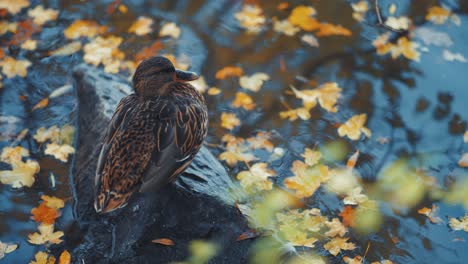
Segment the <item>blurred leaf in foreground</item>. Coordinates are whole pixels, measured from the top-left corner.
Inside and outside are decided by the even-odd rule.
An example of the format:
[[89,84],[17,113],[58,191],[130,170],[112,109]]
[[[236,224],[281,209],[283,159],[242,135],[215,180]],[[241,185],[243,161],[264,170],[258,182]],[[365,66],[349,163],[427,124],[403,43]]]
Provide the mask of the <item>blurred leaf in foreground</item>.
[[9,243],[3,243],[1,240],[0,243],[0,260],[5,257],[5,255],[14,251],[18,248],[18,246],[17,244]]

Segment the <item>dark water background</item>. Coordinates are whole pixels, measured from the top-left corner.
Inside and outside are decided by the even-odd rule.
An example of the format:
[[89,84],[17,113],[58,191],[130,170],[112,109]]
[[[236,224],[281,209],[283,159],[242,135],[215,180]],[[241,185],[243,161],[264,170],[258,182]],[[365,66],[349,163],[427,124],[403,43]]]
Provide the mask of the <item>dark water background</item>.
[[[352,11],[348,1],[290,1],[292,7],[302,4],[311,4],[318,10],[318,20],[344,25],[352,31],[354,36],[319,38],[320,48],[314,48],[302,43],[298,37],[288,37],[275,32],[270,28],[257,35],[249,35],[239,28],[233,14],[241,9],[242,1],[123,1],[130,11],[125,14],[106,15],[106,10],[111,1],[32,1],[32,5],[41,4],[61,11],[58,20],[46,24],[41,32],[32,37],[40,41],[37,51],[25,51],[13,46],[7,48],[10,56],[27,58],[33,63],[26,78],[4,78],[0,94],[1,138],[0,147],[8,146],[22,129],[27,128],[31,131],[20,144],[29,149],[34,157],[40,162],[41,170],[33,187],[15,191],[7,185],[0,185],[0,237],[2,241],[19,243],[20,247],[4,259],[5,263],[25,263],[34,258],[34,253],[45,248],[26,243],[28,233],[35,232],[37,224],[30,219],[30,210],[38,204],[41,193],[70,199],[56,223],[56,230],[69,229],[73,221],[69,180],[70,163],[65,164],[39,153],[41,147],[31,138],[37,128],[68,124],[75,125],[77,104],[73,92],[51,100],[48,108],[31,111],[32,106],[55,89],[71,82],[71,68],[82,61],[82,52],[64,57],[49,57],[46,53],[68,43],[61,32],[76,19],[91,19],[109,27],[113,35],[123,36],[124,41],[120,48],[127,54],[133,54],[156,41],[159,21],[175,21],[182,29],[182,36],[177,42],[169,40],[164,43],[163,53],[187,54],[192,60],[192,70],[202,73],[209,85],[221,88],[223,92],[217,96],[207,96],[210,112],[210,130],[207,142],[218,143],[227,130],[220,128],[220,112],[233,111],[242,119],[242,125],[232,131],[237,136],[248,137],[259,131],[275,131],[274,144],[287,150],[284,158],[270,165],[280,175],[278,182],[290,174],[290,163],[307,147],[334,141],[346,141],[338,137],[335,124],[357,113],[368,113],[367,126],[374,132],[371,139],[346,144],[350,153],[359,148],[361,155],[357,167],[366,181],[372,182],[384,165],[402,156],[410,157],[421,166],[425,166],[441,185],[452,176],[463,175],[463,170],[457,166],[458,159],[467,148],[462,142],[463,134],[467,129],[468,63],[443,61],[441,47],[429,46],[429,52],[422,53],[420,63],[377,55],[370,43],[384,30],[371,23],[358,23],[351,17]],[[418,208],[431,206],[432,202],[428,197],[412,210],[400,215],[387,209],[383,226],[378,233],[367,236],[351,235],[360,247],[351,254],[363,255],[369,242],[373,244],[367,255],[369,259],[388,258],[397,263],[464,263],[468,257],[466,241],[453,242],[454,239],[468,240],[468,235],[462,231],[453,232],[446,224],[438,225],[430,224],[426,217],[417,213]],[[336,81],[344,90],[338,105],[338,113],[331,114],[317,107],[312,110],[312,119],[305,121],[280,120],[278,112],[286,110],[284,102],[294,108],[302,103],[288,92],[290,83],[299,88],[306,87],[299,76],[319,82]],[[427,9],[439,1],[400,0],[396,1],[379,1],[381,6],[388,7],[391,2],[398,4],[397,14],[406,14],[419,26],[447,33],[455,43],[450,49],[468,56],[468,1],[440,1],[456,9],[461,19],[461,27],[448,23],[436,26],[424,20]],[[246,73],[264,72],[272,76],[259,93],[251,93],[258,107],[253,111],[233,110],[230,103],[239,89],[237,80],[215,80],[216,71],[227,65],[240,65]],[[135,19],[142,15],[155,18],[155,34],[139,37],[125,33]],[[466,213],[463,207],[437,202],[440,216],[447,223],[449,217],[460,217]],[[262,1],[261,5],[267,17],[285,18],[289,13],[275,10],[279,1]],[[317,195],[306,201],[312,206],[323,206],[323,197]],[[329,212],[339,213],[338,202],[328,201]],[[56,188],[51,188],[50,173],[56,176]],[[389,138],[389,143],[383,145],[378,142],[379,137]],[[63,245],[69,249],[76,241],[66,241]],[[400,239],[396,244],[390,240],[394,235]],[[235,175],[240,168],[234,168],[231,175]],[[20,100],[19,95],[27,96],[25,101]],[[285,70],[280,69],[284,62]]]

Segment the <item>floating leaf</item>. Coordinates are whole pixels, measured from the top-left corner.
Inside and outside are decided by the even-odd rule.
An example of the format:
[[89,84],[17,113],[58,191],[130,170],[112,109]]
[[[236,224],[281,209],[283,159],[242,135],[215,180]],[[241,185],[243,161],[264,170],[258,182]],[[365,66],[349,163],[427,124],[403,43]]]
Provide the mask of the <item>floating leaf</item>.
[[297,120],[299,118],[303,120],[309,120],[311,117],[309,110],[303,107],[300,108],[283,111],[279,112],[280,118],[284,119],[286,118],[290,120],[291,121]]
[[1,0],[0,3],[0,9],[6,9],[6,10],[13,15],[17,14],[22,9],[29,6],[30,4],[29,0]]
[[15,146],[17,147],[4,147],[2,150],[1,157],[0,155],[0,160],[7,163],[12,164],[16,163],[21,162],[23,156],[24,157],[28,157],[29,155],[29,150],[20,146]]
[[331,254],[335,256],[343,250],[354,250],[356,247],[354,243],[348,242],[346,241],[350,238],[346,238],[337,237],[333,238],[329,241],[329,242],[324,245],[324,248],[330,252]]
[[53,142],[58,142],[60,137],[60,130],[57,126],[53,125],[55,126],[50,127],[47,129],[44,127],[39,128],[36,132],[36,134],[32,137],[39,143],[43,143],[47,141],[47,140],[51,140]]
[[100,26],[97,22],[89,20],[75,20],[73,23],[64,30],[64,34],[66,38],[70,39],[74,39],[82,37],[94,37],[107,31],[107,27],[103,26]]
[[8,79],[16,76],[25,77],[27,74],[27,69],[30,65],[31,67],[31,62],[27,60],[17,60],[11,57],[7,57],[0,61],[0,65],[2,68],[3,75],[4,73]]
[[152,28],[151,27],[153,23],[153,20],[150,18],[143,16],[139,16],[136,21],[132,24],[128,30],[129,33],[133,33],[139,36],[142,36],[152,32]]
[[311,90],[297,90],[293,85],[291,88],[296,96],[298,98],[302,100],[305,108],[310,109],[316,106],[317,102],[325,109],[330,112],[336,112],[337,110],[336,104],[338,99],[341,97],[341,88],[334,82],[328,82],[323,84],[319,87],[315,89]]
[[408,30],[411,23],[411,21],[408,17],[404,16],[399,17],[389,16],[385,22],[385,25],[395,30]]
[[314,165],[318,164],[318,163],[322,156],[320,152],[320,151],[313,150],[309,148],[305,148],[304,154],[300,155],[305,158],[305,163],[310,166],[314,166]]
[[37,47],[37,42],[38,41],[29,39],[27,40],[21,44],[21,48],[26,50],[30,50],[31,51],[36,49]]
[[354,3],[351,4],[351,6],[353,10],[354,11],[352,15],[354,19],[360,22],[362,22],[364,19],[366,14],[369,9],[369,6],[367,1],[365,0],[361,0],[361,1]]
[[60,254],[59,259],[59,260],[58,264],[70,264],[71,262],[71,254],[66,250],[65,250]]
[[41,26],[47,22],[48,21],[56,20],[58,16],[59,12],[59,11],[52,9],[44,9],[43,5],[39,5],[34,8],[35,9],[31,9],[28,11],[28,15],[33,18],[33,23],[34,23],[39,26]]
[[17,244],[9,243],[3,243],[1,240],[0,242],[0,260],[4,258],[6,254],[10,253],[14,251],[18,248],[18,246]]
[[257,163],[250,167],[248,171],[242,171],[237,174],[237,178],[240,182],[241,186],[248,191],[254,192],[258,190],[271,190],[273,185],[272,181],[268,178],[276,176],[276,172],[272,170],[267,168],[268,164],[266,163]]
[[294,8],[288,18],[292,25],[297,26],[306,31],[312,31],[319,28],[320,24],[316,19],[312,17],[316,14],[316,10],[312,7],[308,6],[302,6],[302,5]]
[[340,25],[335,25],[328,23],[321,23],[318,31],[316,34],[318,37],[325,36],[331,36],[335,35],[346,36],[351,36],[352,34],[352,32],[344,27]]
[[232,106],[238,108],[242,107],[243,108],[246,110],[253,110],[255,107],[256,106],[252,99],[248,94],[241,92],[237,92],[234,101],[232,102]]
[[237,147],[235,148],[229,148],[224,152],[220,154],[219,159],[225,161],[230,167],[234,166],[239,162],[249,162],[257,159],[256,158],[252,153],[251,153],[243,149]]
[[57,209],[48,207],[46,203],[42,203],[37,207],[36,207],[31,210],[32,218],[34,220],[37,222],[43,223],[47,225],[51,225],[55,223],[55,219],[59,217],[60,213]]
[[49,98],[47,97],[41,100],[35,105],[34,106],[32,109],[33,111],[35,110],[44,108],[48,106],[49,102]]
[[420,214],[427,216],[431,223],[435,223],[436,224],[441,223],[444,221],[438,216],[437,215],[438,207],[434,204],[433,204],[431,209],[426,207],[419,209],[418,212]]
[[348,160],[346,166],[348,169],[352,169],[354,168],[356,164],[360,153],[358,149]]
[[165,36],[169,36],[175,39],[178,39],[181,33],[181,30],[175,23],[171,22],[169,23],[167,23],[162,26],[160,32],[159,31],[159,36],[163,37]]
[[468,232],[468,215],[466,215],[459,220],[456,218],[450,218],[449,222],[449,226],[455,231],[462,230],[466,232]]
[[243,75],[244,73],[242,68],[235,66],[227,66],[221,69],[216,72],[215,77],[217,79],[225,79],[229,77],[239,77]]
[[443,24],[450,18],[456,25],[460,25],[460,21],[459,17],[455,14],[454,14],[449,10],[444,7],[436,6],[432,6],[434,7],[429,8],[426,16],[426,20],[433,22],[435,24]]
[[254,92],[258,92],[261,88],[264,82],[270,79],[269,75],[265,73],[260,72],[254,74],[250,76],[242,76],[239,80],[240,86],[245,89],[250,90]]
[[221,90],[219,88],[215,87],[212,87],[207,90],[207,94],[212,96],[217,95],[221,93]]
[[312,195],[318,188],[322,182],[325,182],[328,178],[328,167],[319,164],[319,165],[312,167],[301,161],[297,160],[293,162],[291,170],[295,176],[284,179],[284,183],[287,188],[295,190],[296,197],[303,198],[308,197]]
[[355,216],[354,209],[354,208],[350,206],[345,206],[343,210],[343,211],[338,215],[342,217],[342,222],[345,227],[352,226],[356,225],[354,223]]
[[301,37],[301,39],[302,41],[308,44],[313,47],[319,47],[319,43],[316,37],[312,34],[306,34]]
[[55,226],[51,225],[40,224],[38,227],[39,233],[33,233],[28,235],[28,241],[29,243],[39,245],[47,243],[54,244],[58,244],[62,242],[62,239],[59,239],[65,234],[61,231],[58,231],[54,232],[54,227]]
[[234,113],[229,113],[223,112],[221,115],[221,127],[228,129],[230,129],[230,130],[237,126],[241,125],[240,121]]
[[293,36],[300,31],[300,28],[294,26],[289,20],[285,19],[286,20],[275,20],[274,19],[273,30],[279,33],[282,33],[288,36]]
[[342,137],[346,136],[352,140],[357,140],[361,137],[361,133],[368,137],[372,136],[371,135],[371,131],[367,128],[364,125],[367,119],[367,115],[365,114],[359,114],[361,115],[356,115],[352,117],[343,124],[338,128],[338,134]]
[[247,32],[252,33],[258,33],[261,31],[266,20],[264,14],[263,16],[263,11],[259,6],[255,5],[250,5],[246,4],[244,5],[243,6],[242,11],[238,12],[234,15],[235,17],[243,28],[247,29]]
[[101,37],[94,38],[91,42],[86,44],[83,49],[85,53],[83,58],[85,62],[95,66],[104,65],[104,71],[110,73],[117,73],[121,64],[121,60],[125,57],[124,53],[118,49],[119,46],[123,40],[121,37],[113,36],[109,36],[105,38]]
[[363,187],[359,186],[351,190],[343,200],[343,203],[346,205],[357,205],[364,202],[368,200],[368,196],[364,194],[362,194],[362,188]]
[[30,264],[55,264],[56,260],[54,256],[41,251],[40,251],[35,254],[35,260],[31,261]]
[[45,154],[54,156],[57,159],[62,161],[63,162],[67,162],[69,154],[73,154],[76,150],[71,146],[67,144],[59,145],[56,143],[50,143],[46,145]]
[[166,238],[158,238],[160,239],[156,239],[152,240],[152,243],[159,244],[167,246],[172,246],[176,244],[170,239]]
[[468,62],[468,60],[460,53],[453,53],[450,51],[446,49],[445,48],[442,55],[444,59],[445,60],[451,62],[456,61],[465,63]]
[[69,43],[49,53],[52,56],[65,56],[73,54],[81,50],[82,46],[80,41],[75,41],[70,43]]
[[331,237],[339,236],[342,237],[346,234],[347,230],[347,228],[340,222],[338,218],[333,218],[332,221],[329,221],[325,222],[325,224],[329,229],[325,234],[326,236]]
[[262,148],[267,150],[271,152],[272,150],[273,152],[274,145],[269,140],[271,137],[271,133],[265,132],[258,132],[255,137],[251,137],[247,139],[247,142],[250,144],[250,148],[254,149],[258,149]]
[[63,208],[65,204],[64,200],[61,199],[53,196],[42,195],[41,198],[44,202],[44,203],[47,207],[55,209],[59,209]]
[[343,261],[347,264],[362,264],[363,259],[361,255],[360,257],[359,255],[352,258],[351,258],[347,256],[343,257]]
[[0,171],[0,181],[4,184],[10,184],[13,188],[30,187],[34,184],[35,180],[34,175],[39,172],[40,168],[38,163],[36,161],[28,160],[25,162],[19,162],[12,164],[13,170],[8,170]]

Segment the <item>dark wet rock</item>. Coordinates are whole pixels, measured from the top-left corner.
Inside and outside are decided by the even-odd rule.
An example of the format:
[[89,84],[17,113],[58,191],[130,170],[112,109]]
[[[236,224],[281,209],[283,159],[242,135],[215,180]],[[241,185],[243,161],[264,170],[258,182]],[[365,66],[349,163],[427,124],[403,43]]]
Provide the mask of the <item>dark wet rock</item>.
[[[156,193],[147,195],[138,194],[134,196],[126,207],[114,213],[102,216],[96,214],[93,207],[93,195],[94,175],[101,139],[116,106],[120,99],[131,92],[129,84],[121,78],[106,74],[96,68],[84,65],[80,65],[74,69],[75,84],[79,101],[77,152],[72,172],[74,192],[74,213],[77,222],[64,231],[69,236],[66,240],[70,247],[79,244],[72,253],[75,263],[106,263],[110,262],[129,263],[164,263],[183,260],[188,256],[187,247],[189,242],[196,239],[208,240],[219,244],[222,249],[212,263],[244,263],[250,241],[236,242],[236,238],[248,228],[245,219],[234,206],[234,200],[231,196],[232,190],[237,189],[224,168],[206,148],[202,148],[188,169],[175,183]],[[175,246],[164,246],[152,243],[151,239],[168,238],[175,242]]]

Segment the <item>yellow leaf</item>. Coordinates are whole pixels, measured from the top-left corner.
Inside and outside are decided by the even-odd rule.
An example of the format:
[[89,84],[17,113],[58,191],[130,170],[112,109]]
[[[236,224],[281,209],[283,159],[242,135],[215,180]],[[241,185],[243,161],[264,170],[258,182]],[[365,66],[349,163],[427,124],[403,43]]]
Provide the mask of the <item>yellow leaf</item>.
[[356,115],[352,117],[338,128],[338,134],[342,137],[346,136],[352,140],[358,140],[361,136],[362,132],[365,136],[370,137],[371,135],[371,131],[367,128],[364,125],[367,119],[367,115],[365,114],[359,114],[361,115]]
[[237,92],[234,101],[232,102],[232,106],[238,108],[242,107],[243,108],[246,110],[253,110],[255,107],[256,106],[252,99],[248,94],[241,92]]
[[29,243],[39,245],[47,243],[54,244],[58,244],[62,242],[61,237],[65,234],[61,231],[58,231],[54,232],[54,227],[55,226],[51,225],[40,224],[38,227],[39,233],[33,233],[28,235],[28,241]]
[[140,16],[130,27],[128,30],[129,33],[134,33],[139,36],[142,36],[147,34],[151,32],[152,30],[151,25],[152,27],[153,21],[151,18]]
[[56,259],[55,258],[53,255],[48,255],[47,253],[40,251],[35,254],[35,260],[33,260],[29,263],[32,264],[55,264]]
[[47,129],[44,127],[39,128],[36,132],[36,134],[32,137],[39,143],[43,143],[48,140],[50,140],[53,142],[59,142],[60,136],[60,129],[56,126],[55,125]]
[[270,79],[270,76],[265,73],[260,72],[254,74],[250,76],[242,76],[239,80],[240,86],[245,89],[250,90],[254,92],[258,92],[261,88],[264,82]]
[[288,18],[289,22],[291,22],[292,25],[297,26],[301,28],[306,31],[311,31],[315,30],[319,28],[320,24],[316,19],[312,17],[316,14],[316,10],[312,7],[308,6],[302,6],[302,5],[294,8]]
[[237,178],[240,182],[241,186],[248,191],[252,191],[254,192],[258,190],[271,190],[273,183],[269,180],[269,176],[270,177],[276,176],[276,172],[267,168],[268,164],[266,163],[257,163],[250,167],[248,171],[242,171],[238,173]]
[[21,48],[27,50],[35,50],[37,47],[37,42],[38,41],[29,39],[27,40],[21,44]]
[[364,21],[365,15],[369,9],[369,6],[366,0],[362,0],[356,3],[352,3],[351,5],[354,12],[353,13],[353,18],[360,22]]
[[82,37],[93,37],[103,33],[107,31],[107,27],[103,26],[101,26],[97,23],[95,21],[87,20],[76,20],[69,26],[64,30],[64,34],[66,38],[70,39],[74,39]]
[[237,148],[229,148],[224,152],[220,154],[219,159],[225,161],[228,165],[232,167],[236,165],[239,161],[245,162],[249,162],[255,160],[256,160],[256,158],[252,153],[248,152],[244,149],[239,148],[235,147]]
[[35,180],[34,175],[39,172],[40,168],[38,163],[36,161],[28,160],[26,162],[22,162],[22,161],[12,164],[13,170],[0,171],[0,181],[4,184],[10,184],[14,188],[20,188],[25,186],[30,187],[33,185]]
[[243,7],[242,11],[235,13],[235,17],[239,22],[241,26],[242,27],[246,29],[248,33],[259,33],[261,30],[266,20],[264,15],[263,14],[262,15],[263,11],[260,6],[255,5],[251,5],[245,4]]
[[283,20],[276,20],[275,18],[273,26],[273,30],[277,32],[282,33],[288,36],[293,36],[300,31],[300,28],[296,27],[288,20],[287,19]]
[[439,217],[437,215],[438,208],[434,203],[432,206],[432,209],[425,207],[422,208],[418,210],[418,213],[423,215],[427,216],[431,223],[436,223],[434,224],[441,223],[444,221]]
[[221,93],[221,90],[219,88],[215,87],[212,87],[208,89],[207,94],[212,96],[217,95]]
[[300,156],[304,157],[306,165],[313,166],[317,164],[321,158],[322,156],[320,152],[321,151],[316,151],[309,148],[306,148],[304,152],[305,153]]
[[360,153],[358,149],[348,160],[346,166],[348,169],[352,169],[354,168],[356,164]]
[[70,264],[71,262],[71,254],[66,250],[64,250],[61,254],[59,258],[59,260],[58,264]]
[[80,49],[81,51],[82,46],[80,41],[76,41],[69,43],[49,53],[50,55],[59,56],[65,56],[70,55],[79,51]]
[[360,193],[362,192],[362,187],[358,186],[348,192],[347,196],[343,199],[343,203],[346,205],[357,205],[364,202],[368,200],[368,196],[364,194]]
[[47,97],[43,99],[36,104],[32,109],[33,111],[37,109],[41,109],[47,107],[49,102],[49,98]]
[[466,153],[464,153],[458,162],[458,165],[461,167],[468,167],[468,152]]
[[462,231],[468,232],[468,215],[466,215],[459,220],[456,218],[450,218],[449,222],[449,226],[455,231],[460,230],[464,230]]
[[247,139],[248,143],[249,143],[251,148],[256,149],[264,148],[265,149],[271,152],[272,151],[273,151],[274,146],[269,140],[271,137],[271,133],[263,132],[258,132],[255,137],[251,137]]
[[346,238],[336,237],[332,239],[329,242],[324,245],[324,248],[330,252],[331,254],[335,256],[343,250],[353,250],[356,248],[355,244],[350,242],[345,242],[350,238]]
[[279,114],[282,119],[288,118],[291,121],[297,120],[299,118],[303,120],[307,120],[311,118],[311,116],[309,110],[303,107],[295,109],[293,109],[285,111],[281,111]]
[[293,162],[291,170],[295,176],[284,179],[284,183],[287,188],[295,190],[296,197],[303,198],[308,197],[312,195],[320,186],[322,182],[325,182],[328,178],[328,167],[319,164],[319,165],[312,167],[301,161],[297,160]]
[[[195,89],[201,93],[204,93],[208,88],[208,86],[203,76],[200,76],[197,80],[193,81],[190,82],[191,85],[195,87]],[[177,67],[178,69],[182,69],[183,68]]]
[[340,25],[335,25],[328,23],[321,23],[319,26],[319,30],[316,34],[318,37],[325,36],[339,35],[344,36],[351,36],[352,34],[353,33],[349,30]]
[[341,88],[334,82],[328,82],[323,84],[319,87],[315,89],[311,90],[303,90],[299,91],[292,85],[291,88],[296,96],[298,98],[302,100],[305,108],[309,110],[316,106],[317,102],[325,109],[330,112],[336,112],[338,108],[334,105],[338,102],[337,101],[341,96]]
[[363,259],[361,255],[360,257],[359,255],[352,258],[351,258],[347,256],[343,257],[343,261],[347,264],[362,264]]
[[8,79],[16,76],[25,77],[27,74],[27,69],[30,65],[31,67],[31,62],[27,60],[17,60],[11,57],[7,57],[0,61],[0,66],[2,67],[2,71]]
[[159,36],[163,37],[165,36],[169,36],[175,39],[179,38],[180,34],[181,34],[181,30],[175,23],[171,22],[163,25],[159,33]]
[[389,16],[385,22],[385,24],[395,30],[408,30],[411,23],[411,21],[408,17],[404,16],[398,17]]
[[29,155],[29,150],[20,146],[15,146],[17,147],[4,147],[2,150],[1,157],[0,155],[0,160],[7,163],[12,164],[16,163],[21,162],[23,156],[24,157],[28,157]]
[[463,139],[464,143],[468,143],[468,132],[467,130],[464,134],[464,135]]
[[[0,35],[2,35],[8,32],[16,33],[18,25],[19,24],[15,22],[1,21],[0,22]],[[1,60],[3,56],[0,56],[0,58]],[[3,53],[1,50],[0,53],[4,54]]]
[[329,237],[333,237],[338,236],[343,237],[346,233],[348,231],[346,227],[340,222],[338,218],[333,218],[332,221],[329,221],[325,222],[325,224],[329,229],[326,233],[325,231],[325,235]]
[[119,46],[123,40],[121,37],[113,36],[109,36],[105,38],[101,37],[97,37],[90,42],[85,45],[83,49],[85,54],[83,58],[86,63],[96,66],[104,64],[104,71],[110,73],[117,73],[121,64],[121,60],[125,57],[124,53],[118,49]]
[[34,23],[39,26],[41,26],[47,22],[47,21],[56,20],[58,16],[59,12],[59,11],[52,9],[44,9],[43,5],[39,5],[34,8],[35,9],[31,9],[28,11],[28,15],[33,18],[33,23]]
[[426,18],[427,21],[430,21],[434,23],[435,24],[443,24],[447,21],[450,16],[452,16],[452,12],[444,7],[434,6],[430,8],[429,8],[428,12],[425,18]]
[[62,199],[52,196],[42,195],[41,198],[45,203],[46,206],[50,208],[58,209],[63,208],[65,203],[64,202]]
[[341,195],[349,194],[355,188],[359,185],[358,181],[358,177],[353,170],[346,169],[342,168],[334,168],[329,171],[330,178],[329,179],[326,186],[328,191],[336,194]]
[[229,77],[239,77],[243,75],[244,73],[242,68],[235,66],[227,66],[221,69],[216,72],[215,77],[217,79],[225,79]]
[[29,0],[4,0],[0,1],[0,9],[4,9],[5,8],[10,13],[13,15],[17,14],[22,9],[29,6],[30,4]]
[[221,115],[221,127],[228,129],[230,129],[230,130],[237,126],[238,126],[242,123],[240,121],[234,113],[229,113],[223,112]]
[[76,150],[71,146],[67,144],[59,145],[56,143],[50,143],[46,145],[45,154],[54,156],[57,159],[62,161],[63,162],[67,162],[69,154],[73,154]]

